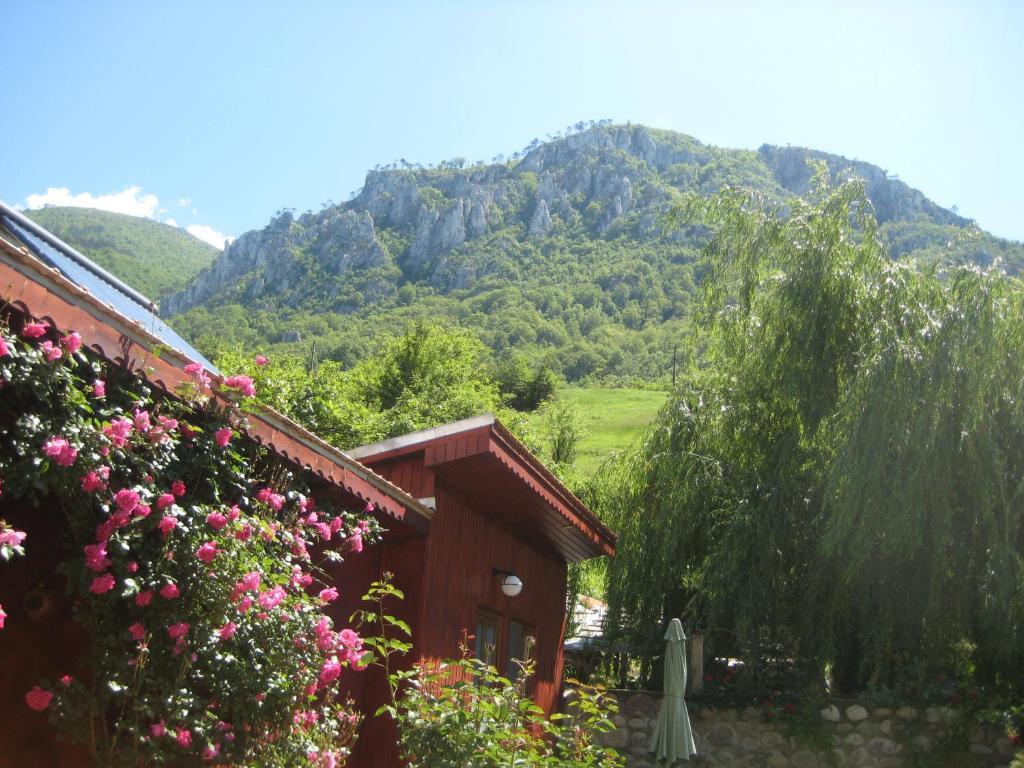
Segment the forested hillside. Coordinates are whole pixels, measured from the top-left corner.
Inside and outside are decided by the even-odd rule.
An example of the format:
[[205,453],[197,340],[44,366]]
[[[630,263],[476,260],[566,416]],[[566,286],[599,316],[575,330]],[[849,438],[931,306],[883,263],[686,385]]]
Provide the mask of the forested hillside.
[[24,212],[32,219],[149,297],[156,299],[181,288],[212,263],[220,251],[179,228],[147,219],[99,210],[70,207],[48,207]]
[[693,296],[702,276],[699,255],[709,231],[698,219],[684,221],[666,232],[665,213],[683,198],[704,198],[726,186],[750,186],[767,201],[787,205],[808,192],[817,163],[824,164],[834,181],[854,174],[862,177],[880,225],[879,236],[891,257],[943,263],[1000,263],[1015,273],[1024,262],[1024,246],[995,238],[873,165],[801,148],[762,146],[757,152],[711,147],[683,134],[637,126],[581,123],[546,142],[535,141],[510,157],[469,163],[460,158],[425,167],[404,161],[370,171],[362,188],[345,204],[327,203],[320,212],[281,210],[265,228],[243,234],[221,254],[182,231],[152,221],[85,209],[50,208],[30,213],[36,220],[144,292],[157,298],[178,329],[211,356],[239,348],[333,359],[350,368],[376,350],[382,338],[418,319],[451,323],[471,330],[490,349],[498,364],[550,368],[571,382],[667,384],[673,360],[684,366],[690,346],[685,341]]
[[756,152],[714,148],[682,134],[636,126],[578,125],[568,134],[490,163],[453,160],[428,168],[404,162],[370,171],[363,187],[349,202],[299,214],[282,210],[264,229],[243,235],[189,286],[165,302],[178,327],[212,355],[223,347],[300,348],[351,366],[374,349],[376,337],[415,318],[446,319],[474,331],[499,358],[520,351],[535,364],[545,363],[569,380],[665,381],[685,325],[700,272],[698,256],[708,230],[695,219],[666,234],[664,215],[682,196],[704,197],[728,185],[750,186],[770,201],[786,204],[809,190],[816,163],[824,163],[834,180],[854,174],[863,177],[880,226],[879,235],[892,256],[942,262],[1003,263],[1014,272],[1024,260],[1024,246],[996,239],[875,166],[805,149],[765,146]]

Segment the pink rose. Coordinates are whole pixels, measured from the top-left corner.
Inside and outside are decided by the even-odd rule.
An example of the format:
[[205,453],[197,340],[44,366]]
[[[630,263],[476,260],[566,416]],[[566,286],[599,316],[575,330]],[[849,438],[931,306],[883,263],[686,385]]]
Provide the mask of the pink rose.
[[213,512],[207,516],[206,520],[208,524],[216,530],[219,531],[225,527],[228,521],[227,517],[222,512]]
[[115,446],[122,447],[126,444],[134,426],[131,420],[124,418],[120,418],[111,422],[108,426],[103,429],[103,433],[108,437]]
[[218,630],[218,635],[221,640],[227,640],[231,638],[236,634],[237,626],[233,621],[229,621]]
[[97,472],[91,471],[81,479],[81,487],[84,492],[89,493],[101,491],[106,489],[106,484]]
[[363,548],[362,538],[360,533],[355,533],[350,537],[349,541],[351,548],[354,552],[358,553],[362,552]]
[[61,349],[50,341],[44,341],[40,348],[48,362],[53,362],[61,358],[63,353]]
[[183,748],[189,748],[192,743],[192,735],[189,730],[182,728],[177,728],[175,739],[179,746]]
[[167,628],[167,632],[170,638],[176,640],[183,637],[188,633],[190,626],[188,622],[183,622],[172,625]]
[[19,531],[12,528],[0,527],[0,546],[5,546],[13,548],[20,546],[27,536],[25,532]]
[[149,411],[135,409],[134,414],[133,423],[136,430],[143,433],[148,432],[152,427]]
[[336,658],[332,657],[324,661],[319,677],[319,681],[320,685],[325,687],[340,677],[341,671],[341,666],[339,662]]
[[244,542],[248,541],[252,533],[252,528],[248,523],[244,523],[235,533],[235,538],[239,541]]
[[0,357],[5,357],[10,355],[10,350],[5,339],[0,335]]
[[140,623],[137,622],[129,626],[128,630],[134,640],[141,641],[145,639],[145,627]]
[[0,605],[0,629],[3,629],[4,627],[7,616],[6,612],[3,609],[2,605]]
[[245,591],[257,591],[261,585],[261,572],[253,571],[248,573],[243,576],[241,582],[242,586]]
[[44,690],[38,686],[36,686],[25,695],[25,700],[29,708],[35,711],[40,712],[46,710],[49,706],[53,696],[51,692]]
[[265,609],[269,610],[278,606],[285,599],[286,595],[285,590],[280,586],[276,586],[271,589],[263,592],[259,595],[258,601],[260,606]]
[[244,396],[249,397],[255,396],[255,387],[252,379],[248,376],[239,374],[227,377],[224,381],[224,386],[233,389],[240,391]]
[[338,593],[337,589],[333,587],[329,587],[320,591],[319,598],[326,603],[332,602],[338,598]]
[[219,429],[215,431],[215,439],[218,446],[223,448],[228,445],[233,435],[233,430],[226,427],[225,428]]
[[77,457],[77,451],[66,439],[57,437],[52,437],[43,445],[43,451],[46,456],[52,459],[58,464],[62,466],[69,466],[73,465]]
[[101,379],[96,379],[93,383],[92,387],[93,393],[94,398],[104,398],[106,393],[105,392],[105,381]]
[[34,322],[30,323],[26,323],[22,329],[22,335],[24,338],[31,339],[39,338],[43,336],[48,332],[49,328],[48,324],[41,322]]
[[150,725],[150,732],[153,737],[160,738],[166,734],[166,725],[163,719],[158,722]]
[[179,587],[173,583],[169,583],[160,588],[160,596],[168,600],[177,598],[180,594]]
[[210,383],[210,377],[203,367],[197,363],[191,363],[185,366],[184,370],[193,380],[200,390],[208,387]]
[[261,355],[257,355],[254,361],[257,366],[262,367],[266,366],[269,362],[269,359],[265,356]]
[[344,647],[353,650],[358,650],[362,648],[362,640],[357,633],[350,629],[344,629],[338,634],[339,640]]
[[200,546],[196,551],[196,557],[202,562],[209,565],[214,560],[218,553],[216,543],[212,541],[208,541]]
[[173,494],[169,493],[164,493],[159,496],[156,502],[157,509],[162,510],[175,503],[175,498]]
[[107,556],[106,545],[104,542],[92,545],[86,545],[84,548],[86,567],[90,570],[99,573],[106,571],[112,565],[111,561]]
[[153,591],[147,590],[138,593],[135,598],[136,605],[140,607],[147,607],[151,602],[154,595]]
[[175,497],[179,497],[183,496],[186,492],[186,487],[183,481],[179,480],[176,480],[172,483],[171,490]]
[[63,337],[60,341],[61,345],[67,350],[69,354],[76,352],[82,345],[82,340],[80,336],[77,332],[73,332],[70,334]]
[[158,527],[165,539],[169,534],[177,525],[177,519],[172,516],[168,515],[161,518],[158,524]]
[[112,590],[115,585],[116,581],[113,575],[109,573],[106,573],[94,579],[90,586],[90,591],[95,594],[103,594]]
[[118,510],[127,513],[133,512],[140,502],[141,498],[138,492],[131,489],[121,489],[115,495],[114,501]]
[[202,751],[202,756],[203,760],[208,761],[212,760],[220,754],[220,744],[207,744]]

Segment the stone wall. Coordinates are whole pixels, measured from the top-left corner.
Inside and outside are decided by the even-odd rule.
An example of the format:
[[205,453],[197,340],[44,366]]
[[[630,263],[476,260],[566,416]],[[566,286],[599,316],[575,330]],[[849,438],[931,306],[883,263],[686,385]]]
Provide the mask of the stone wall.
[[[960,710],[943,707],[868,707],[851,700],[836,700],[823,705],[814,720],[796,723],[786,714],[773,720],[763,708],[719,709],[691,704],[691,722],[699,755],[693,765],[760,768],[917,768],[924,766],[939,768],[995,768],[1009,765],[1015,749],[1002,729],[966,723]],[[619,691],[620,713],[615,716],[616,729],[604,735],[603,742],[627,756],[627,768],[651,768],[653,761],[647,747],[656,723],[661,696],[657,694]],[[832,745],[831,749],[820,750],[823,743]]]

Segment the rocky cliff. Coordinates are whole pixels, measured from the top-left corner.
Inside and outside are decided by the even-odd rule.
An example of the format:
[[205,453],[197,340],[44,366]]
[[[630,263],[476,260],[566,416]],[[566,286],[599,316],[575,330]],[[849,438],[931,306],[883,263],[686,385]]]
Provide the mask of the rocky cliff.
[[[634,240],[638,245],[662,239],[661,218],[675,192],[711,193],[728,184],[750,186],[779,203],[809,190],[816,160],[824,163],[835,178],[855,173],[866,181],[867,192],[882,225],[914,222],[917,230],[899,240],[913,252],[945,244],[952,228],[966,229],[971,222],[933,203],[921,193],[870,164],[802,148],[763,146],[756,152],[714,148],[682,134],[636,126],[598,126],[546,143],[537,143],[513,161],[469,166],[454,161],[434,167],[393,167],[370,171],[360,192],[351,201],[297,217],[281,212],[264,229],[243,234],[188,286],[163,301],[164,313],[175,314],[196,306],[229,300],[243,305],[255,300],[295,307],[318,306],[341,313],[392,296],[402,284],[424,285],[441,292],[470,288],[483,279],[515,279],[531,267],[522,254],[531,247],[552,253],[566,232],[596,240]],[[674,235],[679,245],[696,245],[696,235],[685,231]],[[981,252],[976,260],[990,262],[994,256]]]

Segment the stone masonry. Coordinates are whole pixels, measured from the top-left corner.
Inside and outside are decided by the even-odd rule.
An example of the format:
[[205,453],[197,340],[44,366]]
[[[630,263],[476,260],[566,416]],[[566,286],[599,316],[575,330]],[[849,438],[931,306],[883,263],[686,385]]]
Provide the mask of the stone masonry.
[[[819,713],[821,729],[818,740],[798,737],[785,719],[771,721],[762,708],[716,709],[691,704],[691,721],[699,756],[690,763],[699,766],[790,768],[911,768],[930,765],[939,768],[1001,768],[1009,764],[1016,749],[1001,729],[961,722],[962,712],[946,707],[869,707],[852,700],[835,700],[824,704]],[[627,768],[653,768],[653,760],[647,748],[657,720],[661,695],[638,692],[617,692],[621,712],[614,718],[616,729],[604,735],[602,742],[627,756]],[[826,737],[832,744],[831,750],[815,751],[812,740],[819,746]]]

